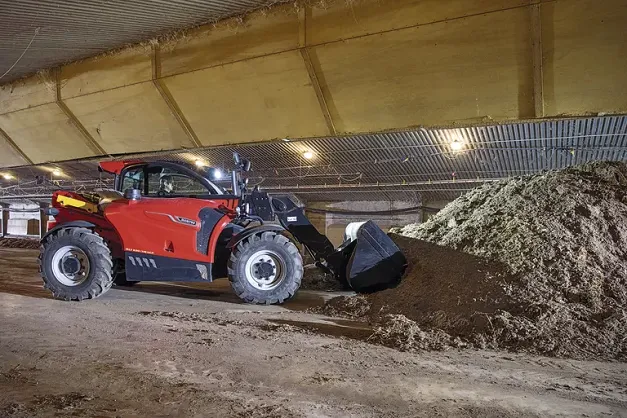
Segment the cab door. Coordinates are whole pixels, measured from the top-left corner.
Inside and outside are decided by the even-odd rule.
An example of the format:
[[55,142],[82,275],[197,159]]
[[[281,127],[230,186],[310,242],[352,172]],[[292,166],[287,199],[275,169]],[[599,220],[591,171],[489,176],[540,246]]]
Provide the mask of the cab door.
[[[202,181],[175,167],[165,167],[151,164],[138,167],[129,167],[126,171],[121,173],[121,186],[129,185],[142,191],[142,197],[137,200],[121,199],[111,203],[105,210],[105,216],[115,227],[123,242],[127,280],[144,281],[148,280],[169,281],[211,280],[211,267],[214,260],[215,244],[218,235],[230,221],[227,208],[233,204],[232,200],[211,192]],[[183,194],[207,196],[207,198],[179,197]]]

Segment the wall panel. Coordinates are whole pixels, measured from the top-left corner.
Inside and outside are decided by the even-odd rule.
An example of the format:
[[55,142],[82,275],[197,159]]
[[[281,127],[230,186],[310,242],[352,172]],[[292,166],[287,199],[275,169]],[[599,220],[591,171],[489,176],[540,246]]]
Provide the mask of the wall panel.
[[326,135],[328,131],[314,91],[311,85],[302,57],[297,50],[285,53],[236,63],[166,78],[164,81],[203,145],[214,145],[275,139],[279,137],[300,137]]
[[173,149],[193,146],[161,97],[151,81],[130,86],[67,99],[66,104],[100,145],[109,153],[117,153]]
[[627,112],[627,0],[571,0],[543,4],[541,8],[542,18],[542,32],[544,51],[544,74],[545,108],[548,115],[578,114],[604,112],[621,113]]
[[163,43],[161,47],[161,67],[162,75],[166,76],[200,69],[221,64],[297,48],[298,44],[299,25],[297,13],[293,5],[289,4],[264,11],[256,12],[243,20],[232,19],[213,25],[203,26],[183,36]]
[[35,163],[79,158],[93,156],[93,152],[85,143],[83,138],[56,103],[52,103],[12,113],[0,115],[0,125],[3,129],[21,150]]
[[533,117],[533,89],[529,26],[529,13],[527,9],[514,9],[507,11],[425,26],[380,34],[314,48],[312,56],[316,57],[321,70],[323,85],[336,127],[343,132],[364,132],[406,127],[414,125],[433,125],[494,119],[498,120]]

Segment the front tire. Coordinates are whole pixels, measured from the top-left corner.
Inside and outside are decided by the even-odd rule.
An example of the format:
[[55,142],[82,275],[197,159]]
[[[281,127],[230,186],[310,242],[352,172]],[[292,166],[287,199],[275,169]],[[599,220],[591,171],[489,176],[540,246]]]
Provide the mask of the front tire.
[[111,288],[113,282],[112,275],[112,262],[109,248],[98,234],[85,228],[66,228],[58,231],[45,239],[42,243],[39,256],[40,272],[44,282],[44,287],[51,291],[54,297],[58,299],[77,301],[99,297]]
[[238,296],[247,303],[264,304],[273,304],[282,303],[294,296],[300,286],[303,274],[303,268],[302,259],[297,247],[286,237],[275,232],[264,232],[259,234],[255,234],[240,242],[233,250],[228,263],[228,276],[233,289]]

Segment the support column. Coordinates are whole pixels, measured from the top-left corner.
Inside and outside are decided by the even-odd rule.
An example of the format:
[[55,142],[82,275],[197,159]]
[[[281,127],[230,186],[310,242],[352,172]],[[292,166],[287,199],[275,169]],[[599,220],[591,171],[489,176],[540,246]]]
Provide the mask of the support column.
[[322,113],[324,117],[330,134],[335,136],[337,132],[332,118],[329,109],[327,102],[314,66],[311,59],[307,45],[306,26],[307,28],[307,17],[310,15],[311,11],[310,7],[303,5],[299,10],[299,49],[304,62],[313,88],[317,97]]
[[533,64],[533,85],[534,101],[535,117],[540,118],[544,117],[544,87],[543,64],[542,34],[541,15],[541,4],[539,3],[531,4],[530,12],[531,16],[532,54]]

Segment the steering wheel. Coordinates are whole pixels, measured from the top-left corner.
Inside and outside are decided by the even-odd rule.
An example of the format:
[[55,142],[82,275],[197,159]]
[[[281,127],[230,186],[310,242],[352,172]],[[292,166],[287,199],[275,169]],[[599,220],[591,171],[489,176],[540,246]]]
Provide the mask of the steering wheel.
[[157,194],[158,197],[166,197],[167,194],[166,193],[164,190],[159,190]]

